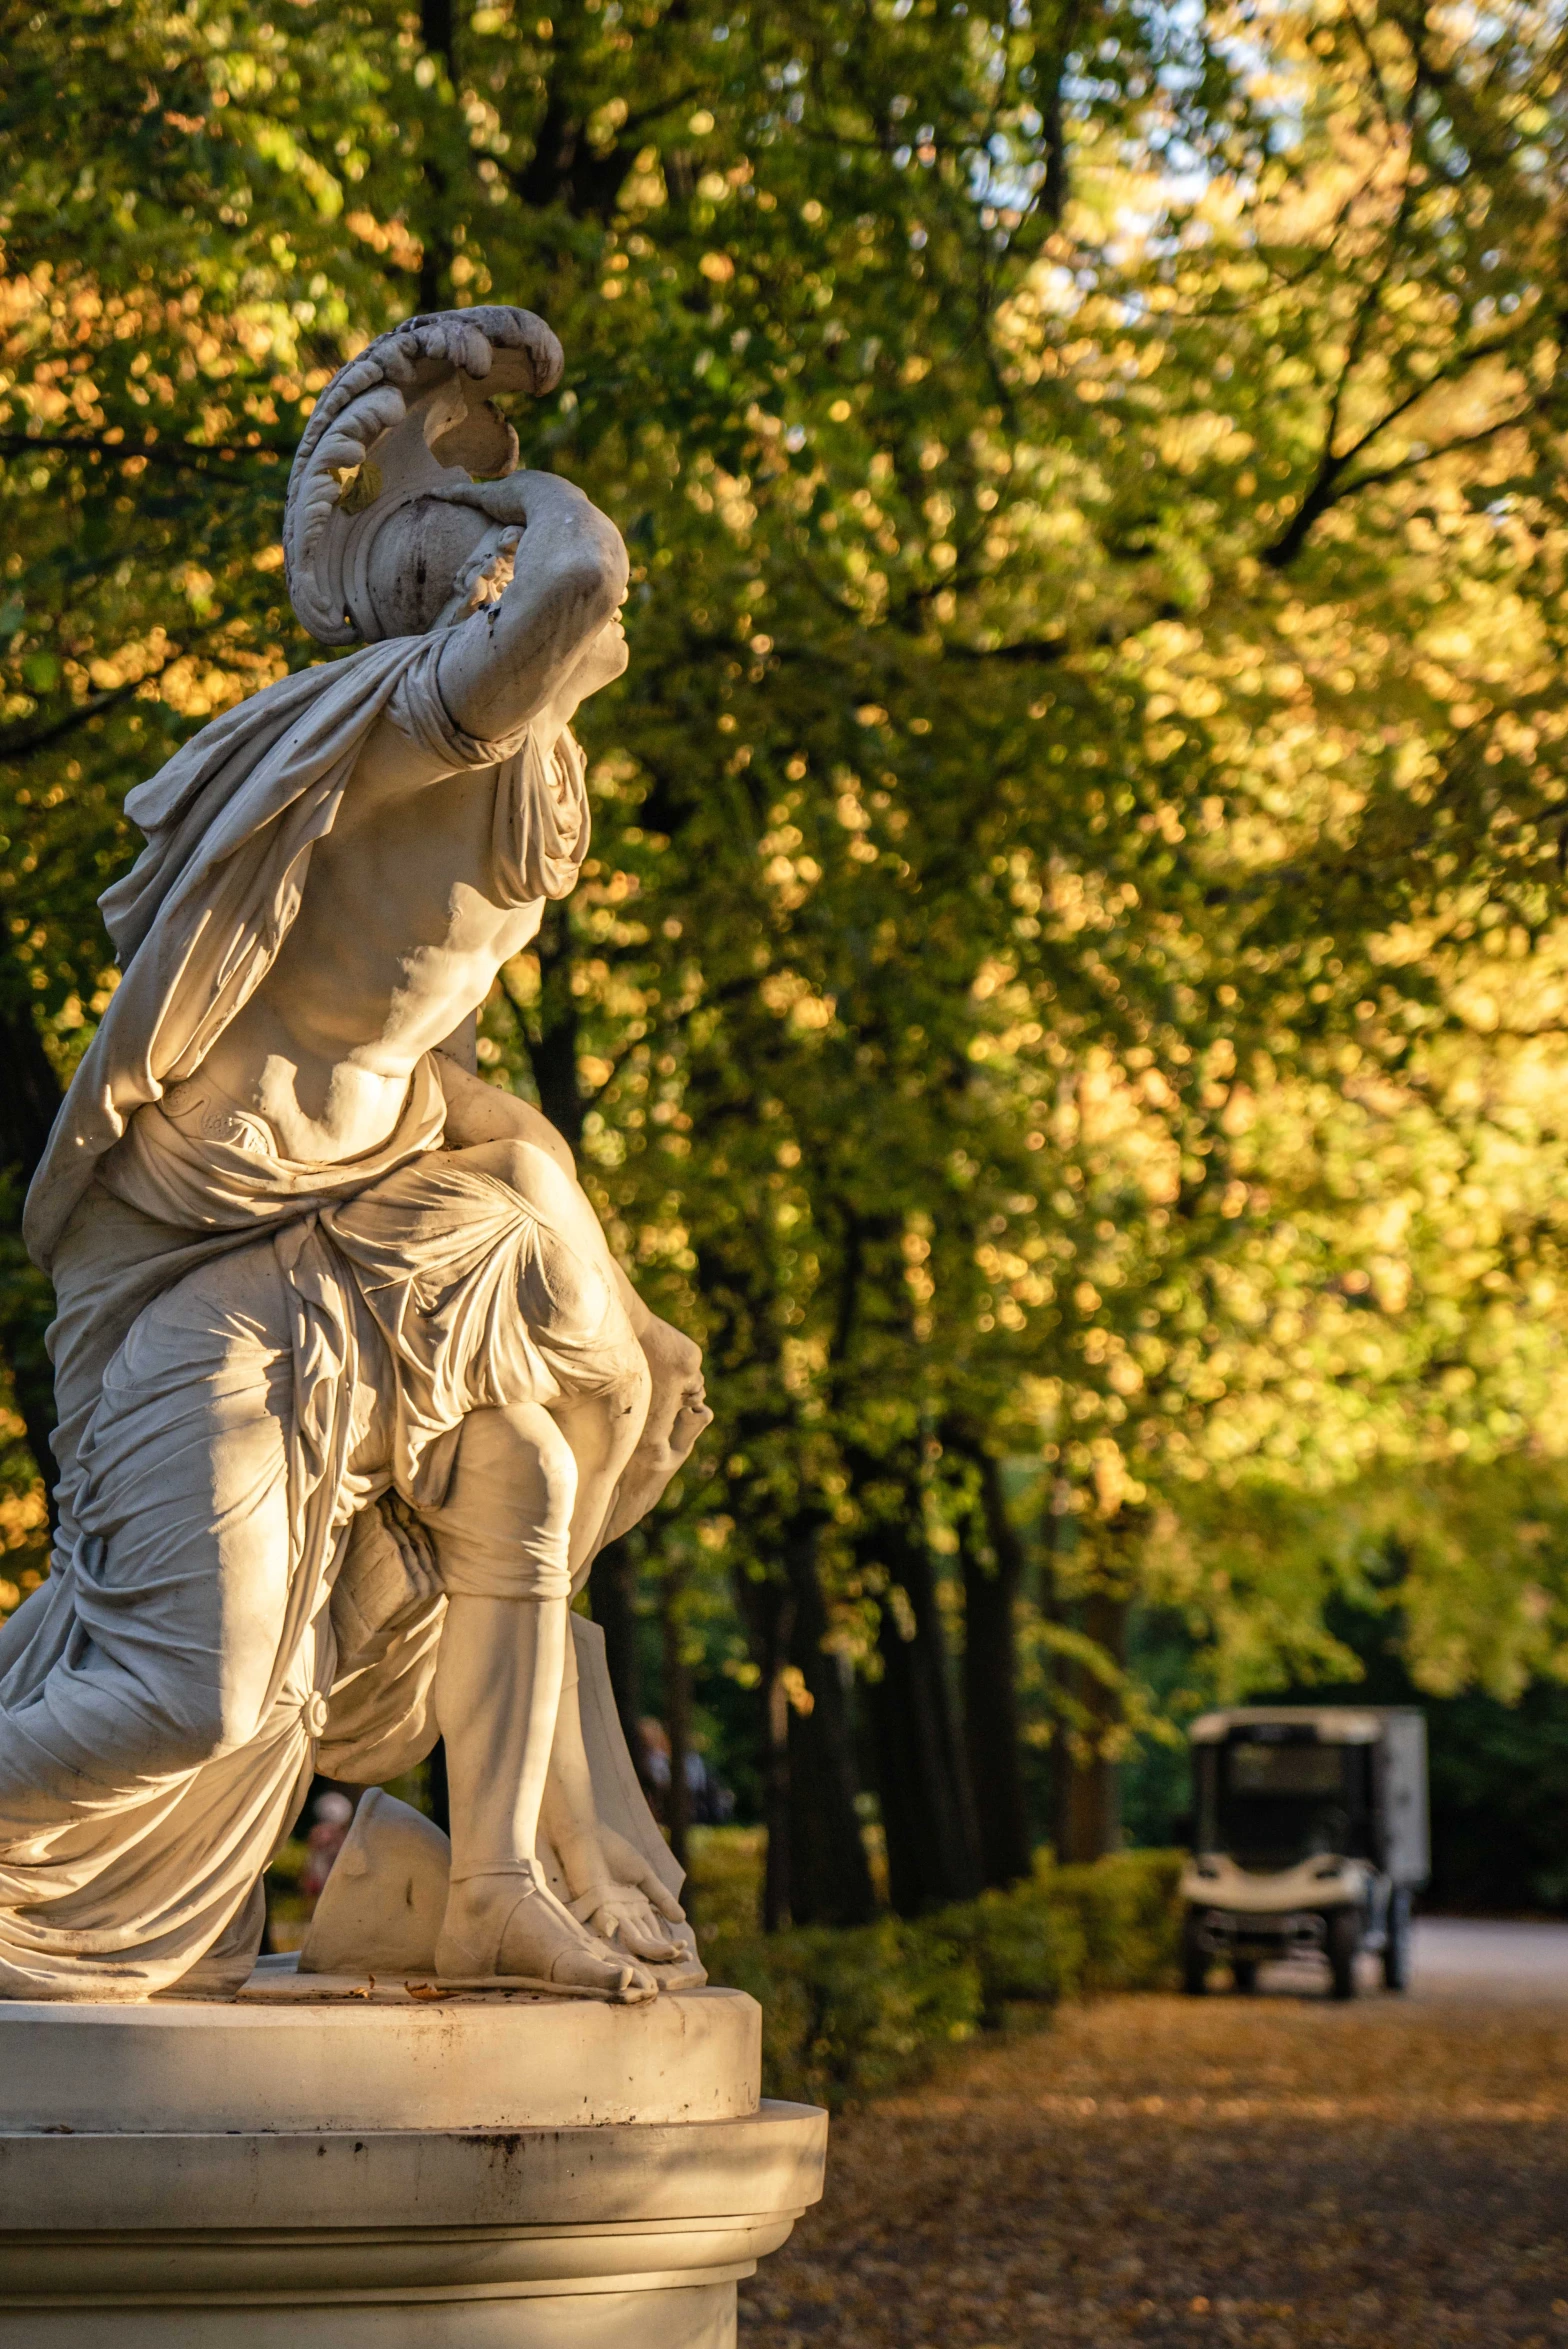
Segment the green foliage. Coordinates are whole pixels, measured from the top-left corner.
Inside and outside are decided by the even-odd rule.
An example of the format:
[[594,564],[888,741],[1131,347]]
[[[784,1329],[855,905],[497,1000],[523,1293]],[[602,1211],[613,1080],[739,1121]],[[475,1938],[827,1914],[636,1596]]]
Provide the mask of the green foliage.
[[764,2012],[764,2081],[776,2084],[769,2091],[832,2104],[887,2091],[927,2069],[935,2054],[970,2037],[980,2021],[982,1993],[977,1970],[956,1958],[952,1946],[926,1930],[887,1917],[870,1926],[849,1929],[807,1928],[714,1950],[714,1977],[757,1996]]
[[701,1935],[712,1978],[753,1993],[764,2007],[764,2092],[838,2106],[919,2080],[947,2049],[1028,2009],[1047,2010],[1063,1997],[1099,1991],[1163,1987],[1172,1980],[1177,1959],[1179,1855],[1155,1852],[1117,1855],[1088,1866],[1059,1869],[1043,1861],[1032,1881],[911,1923],[886,1917],[863,1929],[803,1929],[765,1937],[727,1927]]
[[747,1936],[756,1926],[759,1908],[759,1893],[765,1857],[765,1838],[758,1828],[698,1828],[690,1831],[690,1901],[703,1935],[731,1939]]
[[1506,1700],[1484,1687],[1439,1693],[1411,1678],[1400,1608],[1401,1577],[1394,1569],[1372,1581],[1369,1600],[1342,1599],[1328,1610],[1332,1631],[1353,1665],[1346,1677],[1320,1690],[1330,1701],[1420,1704],[1426,1716],[1429,1749],[1433,1871],[1423,1902],[1439,1913],[1568,1914],[1568,1859],[1562,1825],[1568,1803],[1568,1687],[1551,1678],[1504,1690]]

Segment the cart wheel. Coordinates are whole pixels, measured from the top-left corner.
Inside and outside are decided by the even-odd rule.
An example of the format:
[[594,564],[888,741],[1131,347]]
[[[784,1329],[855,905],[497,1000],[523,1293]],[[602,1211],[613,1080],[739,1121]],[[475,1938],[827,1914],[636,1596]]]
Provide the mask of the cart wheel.
[[1328,1921],[1327,1950],[1332,1975],[1332,1996],[1337,2000],[1351,2000],[1356,1994],[1355,1960],[1360,1944],[1360,1924],[1355,1909],[1347,1907],[1333,1912]]
[[1390,1992],[1402,1992],[1408,1988],[1410,1952],[1410,1895],[1406,1888],[1394,1888],[1390,1894],[1384,1951],[1382,1955],[1383,1981]]
[[1196,1920],[1190,1913],[1183,1920],[1181,1950],[1182,1986],[1186,1995],[1201,1996],[1207,1993],[1210,1954],[1201,1941]]
[[1234,1988],[1238,1993],[1251,1994],[1257,1990],[1258,1964],[1256,1960],[1237,1958],[1232,1961],[1232,1968]]

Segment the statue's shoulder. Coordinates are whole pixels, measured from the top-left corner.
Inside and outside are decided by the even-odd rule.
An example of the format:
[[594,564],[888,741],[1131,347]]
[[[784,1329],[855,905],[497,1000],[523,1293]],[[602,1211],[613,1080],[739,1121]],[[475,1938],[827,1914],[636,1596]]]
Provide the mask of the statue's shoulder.
[[237,778],[254,769],[269,752],[299,729],[311,730],[313,719],[334,723],[343,709],[352,709],[368,691],[373,694],[383,673],[393,673],[415,648],[398,642],[365,647],[343,659],[316,662],[275,680],[212,719],[152,775],[128,793],[124,812],[149,838],[182,819],[197,794],[222,772]]
[[343,783],[412,655],[419,650],[418,640],[392,640],[282,678],[212,721],[146,782],[127,795],[126,814],[146,836],[146,845],[131,870],[101,895],[99,908],[123,966],[137,952],[178,885],[207,886],[201,875],[234,856],[260,855],[267,828],[313,791]]

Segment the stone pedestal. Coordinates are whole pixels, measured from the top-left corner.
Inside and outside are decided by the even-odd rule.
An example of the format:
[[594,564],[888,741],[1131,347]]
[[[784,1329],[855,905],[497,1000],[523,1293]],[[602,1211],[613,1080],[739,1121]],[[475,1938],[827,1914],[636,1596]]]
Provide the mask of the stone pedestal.
[[733,2349],[736,2285],[821,2192],[826,2115],[757,2098],[759,2009],[741,1994],[718,1989],[666,1995],[641,2008],[512,1993],[421,1997],[420,1987],[259,1978],[237,2004],[0,2005],[0,2349],[390,2349]]

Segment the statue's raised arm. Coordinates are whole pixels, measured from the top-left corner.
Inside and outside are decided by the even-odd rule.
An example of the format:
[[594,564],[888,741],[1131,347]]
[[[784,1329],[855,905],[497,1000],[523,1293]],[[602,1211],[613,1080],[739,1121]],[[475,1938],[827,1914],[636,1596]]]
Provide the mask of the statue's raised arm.
[[50,1580],[0,1631],[0,1997],[128,1998],[243,1979],[262,1925],[260,1875],[317,1766],[368,1785],[403,1773],[445,1735],[453,1836],[434,1904],[408,1911],[395,1807],[376,1805],[359,1860],[390,1852],[399,1898],[378,1926],[373,1869],[350,1915],[324,1898],[313,1962],[371,1960],[376,1931],[451,1980],[527,1980],[636,1998],[695,1972],[674,1869],[635,1785],[592,1631],[567,1613],[596,1548],[650,1507],[707,1422],[697,1349],[648,1313],[613,1260],[561,1141],[530,1107],[462,1072],[440,1051],[575,880],[589,841],[588,794],[570,722],[581,699],[624,669],[625,551],[612,523],[557,477],[516,471],[517,440],[493,396],[549,390],[562,368],[555,337],[529,312],[488,308],[411,321],[368,347],[324,392],[295,460],[284,530],[290,596],[319,641],[364,649],[288,678],[213,723],[126,803],[149,846],[102,906],[125,973],[74,1081],[28,1203],[28,1242],[55,1279],[60,1524]]
[[591,667],[600,635],[615,618],[627,587],[627,557],[619,532],[573,485],[550,473],[519,472],[492,483],[471,485],[460,501],[492,524],[465,567],[457,593],[465,601],[481,583],[486,600],[452,633],[439,661],[441,697],[457,723],[480,740],[506,739],[555,702],[575,704],[600,681]]
[[442,699],[456,724],[478,741],[506,740],[546,710],[625,598],[628,562],[620,534],[574,485],[553,474],[517,471],[517,436],[494,405],[493,393],[552,389],[561,371],[560,349],[544,323],[523,312],[486,308],[418,322],[373,345],[330,386],[313,416],[291,480],[284,542],[290,589],[303,620],[325,642],[450,631],[438,658]]

